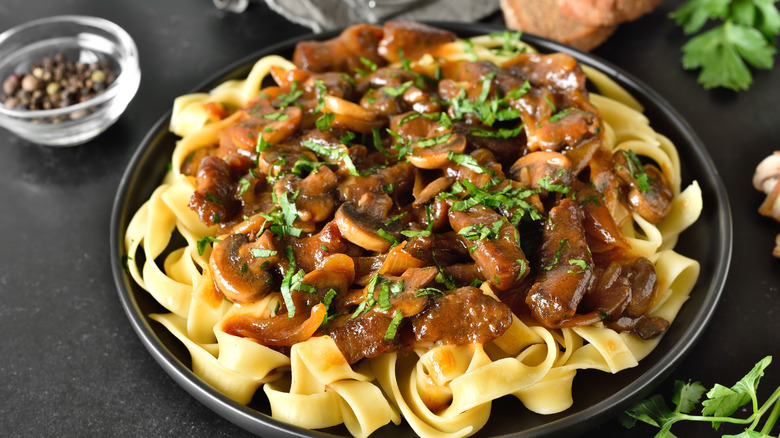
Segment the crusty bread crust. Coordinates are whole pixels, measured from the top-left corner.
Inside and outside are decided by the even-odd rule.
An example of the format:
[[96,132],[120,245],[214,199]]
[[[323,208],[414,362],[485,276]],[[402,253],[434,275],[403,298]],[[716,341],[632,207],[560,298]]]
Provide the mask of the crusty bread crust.
[[616,29],[618,25],[596,26],[584,24],[565,15],[556,7],[556,0],[501,0],[501,6],[507,27],[513,29],[549,38],[585,51],[591,50],[605,41]]
[[613,25],[628,21],[632,21],[651,11],[664,1],[662,0],[556,0],[556,4],[558,8],[563,14],[572,19],[587,25],[596,26],[606,26]]

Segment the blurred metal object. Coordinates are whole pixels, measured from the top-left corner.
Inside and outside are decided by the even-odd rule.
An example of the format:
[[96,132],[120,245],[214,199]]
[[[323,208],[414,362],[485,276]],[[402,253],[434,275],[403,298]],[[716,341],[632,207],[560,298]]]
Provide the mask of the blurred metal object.
[[477,21],[499,10],[499,0],[265,0],[271,9],[295,23],[310,28],[316,32],[340,28],[359,23],[378,23],[395,18],[411,20],[441,20],[470,22]]
[[245,11],[249,4],[249,0],[213,0],[213,4],[219,9],[224,10],[235,13],[241,13]]

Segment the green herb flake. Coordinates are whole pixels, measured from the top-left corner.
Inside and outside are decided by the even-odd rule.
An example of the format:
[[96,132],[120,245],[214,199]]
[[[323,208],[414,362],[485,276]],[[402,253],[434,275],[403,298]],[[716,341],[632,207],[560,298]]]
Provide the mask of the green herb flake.
[[405,92],[413,85],[413,81],[408,81],[396,87],[386,86],[380,89],[385,93],[394,98],[401,96]]
[[335,113],[326,113],[315,120],[315,125],[318,130],[323,131],[331,130],[332,128],[331,124],[335,118]]
[[202,256],[204,253],[207,246],[211,243],[217,243],[221,240],[214,237],[209,236],[205,236],[197,242],[197,250],[199,255]]
[[428,296],[432,296],[437,297],[444,296],[444,293],[440,290],[436,288],[431,287],[428,287],[424,288],[419,288],[415,290],[416,294],[414,295],[417,297]]
[[251,183],[248,179],[242,177],[238,182],[238,189],[237,194],[239,197],[243,195],[249,188]]
[[222,204],[223,202],[222,200],[212,195],[207,191],[205,194],[205,199],[207,202],[211,202],[219,204]]
[[641,192],[646,193],[650,191],[651,189],[650,185],[653,181],[646,172],[644,167],[638,157],[632,149],[622,150],[622,152],[626,158],[630,174],[637,182],[637,187]]
[[276,112],[274,113],[264,114],[260,116],[262,118],[272,120],[282,121],[286,121],[289,117],[288,115],[280,112]]
[[398,328],[403,318],[403,314],[400,310],[396,309],[394,313],[393,317],[388,327],[384,337],[387,340],[391,340],[395,338]]
[[341,161],[351,174],[354,175],[359,176],[360,174],[357,170],[347,150],[337,147],[331,147],[323,145],[311,140],[305,140],[302,145],[321,156],[334,161]]
[[385,230],[381,228],[379,228],[376,233],[380,237],[385,240],[389,242],[394,246],[400,243],[397,238],[390,234]]
[[576,266],[579,270],[570,269],[566,273],[582,274],[589,270],[587,262],[581,259],[570,259],[568,261],[569,265]]
[[476,159],[470,155],[466,154],[455,153],[450,150],[447,155],[447,159],[451,160],[457,164],[465,167],[479,174],[487,173],[492,175],[493,172],[489,170],[482,167]]
[[304,94],[304,90],[298,88],[298,82],[293,80],[290,91],[291,92],[278,96],[277,108],[283,109],[293,104]]
[[272,250],[260,248],[250,248],[250,254],[254,257],[258,258],[271,257],[277,254],[277,250]]
[[452,132],[448,132],[436,137],[420,140],[416,142],[416,146],[422,148],[428,148],[440,144],[447,142],[452,136]]
[[559,241],[559,246],[557,250],[553,260],[551,264],[543,267],[542,269],[546,270],[550,270],[557,266],[559,262],[562,251],[569,245],[568,238],[564,238]]

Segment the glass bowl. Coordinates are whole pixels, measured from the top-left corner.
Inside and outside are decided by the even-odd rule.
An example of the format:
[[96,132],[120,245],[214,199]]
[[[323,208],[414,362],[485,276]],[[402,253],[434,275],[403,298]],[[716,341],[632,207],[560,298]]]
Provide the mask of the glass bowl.
[[[112,125],[123,112],[136,93],[140,83],[140,70],[137,48],[129,34],[116,24],[101,18],[71,15],[64,15],[35,20],[0,33],[0,80],[4,86],[0,91],[0,126],[33,143],[52,146],[73,146],[90,140]],[[94,92],[98,94],[83,101],[59,108],[43,109],[23,109],[7,106],[9,95],[5,89],[5,81],[14,76],[20,81],[46,58],[52,59],[61,55],[71,62],[83,64],[83,69],[92,66],[106,66],[117,75],[107,88]],[[42,99],[53,89],[44,88]]]

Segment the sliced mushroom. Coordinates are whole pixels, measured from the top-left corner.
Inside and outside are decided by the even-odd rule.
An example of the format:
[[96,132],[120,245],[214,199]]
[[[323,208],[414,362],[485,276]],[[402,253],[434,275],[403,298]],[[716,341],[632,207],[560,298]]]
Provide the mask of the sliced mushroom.
[[289,137],[298,130],[301,124],[303,113],[297,106],[291,105],[282,110],[276,108],[270,105],[260,105],[256,107],[251,107],[246,110],[249,116],[246,120],[227,129],[225,134],[231,137],[236,145],[250,153],[254,153],[258,143],[258,137],[262,136],[263,140],[271,144],[276,144]]
[[355,244],[369,251],[384,252],[390,248],[392,243],[391,239],[398,239],[399,226],[398,222],[388,224],[377,218],[360,210],[354,203],[349,201],[342,204],[335,214],[334,220],[344,238]]
[[254,339],[263,345],[288,347],[308,339],[315,333],[325,319],[326,313],[325,305],[321,303],[311,308],[309,314],[299,311],[291,319],[286,313],[267,318],[260,318],[247,314],[236,314],[225,319],[222,324],[222,330],[229,334]]
[[377,114],[365,108],[358,104],[331,95],[327,95],[324,100],[325,104],[324,109],[326,112],[334,114],[333,120],[330,125],[335,128],[346,129],[366,134],[370,134],[375,128],[380,128],[385,125],[386,120],[377,117]]
[[532,152],[518,159],[511,167],[509,173],[513,179],[521,182],[527,186],[533,188],[539,187],[541,182],[546,179],[550,184],[560,184],[568,186],[571,182],[571,175],[570,171],[571,165],[570,161],[567,156],[557,152],[539,151]]
[[615,167],[617,175],[628,188],[627,200],[631,208],[648,221],[655,224],[661,221],[671,210],[674,194],[664,173],[651,163],[642,165],[631,151],[618,150],[614,153]]
[[330,218],[336,205],[335,192],[338,182],[337,175],[327,167],[323,166],[302,179],[295,174],[286,174],[279,179],[274,186],[277,199],[285,193],[298,193],[295,202],[299,220],[303,222],[320,222]]
[[309,308],[320,302],[331,289],[338,295],[347,293],[355,278],[354,263],[349,256],[342,254],[335,254],[325,259],[321,267],[314,270],[305,275],[301,281],[307,285],[313,286],[316,291],[311,293],[296,291],[292,291],[296,308],[301,307]]
[[300,238],[288,237],[288,241],[292,248],[295,256],[296,262],[300,268],[307,272],[322,267],[323,263],[332,255],[340,253],[346,253],[350,252],[351,248],[349,244],[343,237],[334,221],[326,223],[316,234],[306,237]]
[[[262,267],[266,257],[254,257],[249,250],[249,241],[246,235],[240,234],[233,234],[226,237],[215,245],[210,258],[209,265],[214,282],[218,290],[224,294],[226,298],[238,303],[251,303],[263,297],[272,291],[273,277],[267,269]],[[276,250],[267,242],[265,248],[256,249],[265,249],[269,255],[276,255]]]
[[422,205],[433,199],[436,196],[443,192],[453,184],[454,180],[446,176],[442,176],[433,181],[420,191],[415,197],[414,205]]

